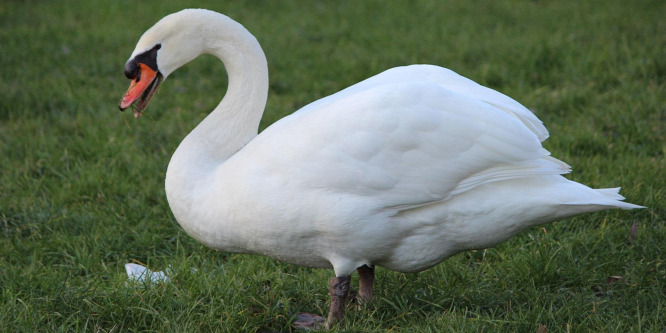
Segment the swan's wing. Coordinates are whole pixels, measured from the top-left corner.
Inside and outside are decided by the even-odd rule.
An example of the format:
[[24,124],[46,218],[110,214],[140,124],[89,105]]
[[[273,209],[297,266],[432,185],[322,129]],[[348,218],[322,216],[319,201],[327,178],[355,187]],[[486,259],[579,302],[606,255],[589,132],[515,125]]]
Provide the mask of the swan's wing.
[[374,77],[328,98],[314,103],[271,126],[237,154],[240,161],[245,153],[260,156],[263,162],[239,167],[256,176],[271,175],[273,181],[282,180],[283,186],[297,192],[317,191],[363,197],[378,204],[380,208],[408,209],[444,200],[488,182],[542,174],[561,174],[569,171],[567,164],[550,157],[541,145],[539,134],[522,119],[520,111],[499,106],[502,95],[493,91],[485,100],[474,95],[482,92],[478,85],[471,88],[471,96],[431,80],[405,80],[398,82],[378,80]]

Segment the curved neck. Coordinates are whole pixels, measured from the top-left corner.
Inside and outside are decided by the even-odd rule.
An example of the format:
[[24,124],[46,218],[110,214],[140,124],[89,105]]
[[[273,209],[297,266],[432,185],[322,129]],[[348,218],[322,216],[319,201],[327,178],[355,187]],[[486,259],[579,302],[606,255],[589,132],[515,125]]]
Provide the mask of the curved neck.
[[258,134],[258,127],[266,103],[268,90],[268,72],[266,58],[257,40],[243,26],[227,17],[220,15],[213,19],[198,23],[197,31],[200,38],[201,54],[211,54],[217,57],[224,63],[228,77],[228,86],[226,94],[218,105],[181,143],[172,157],[167,173],[167,193],[170,187],[177,188],[182,191],[187,187],[196,187],[199,182],[206,181],[203,175],[214,169],[238,151]]
[[205,151],[205,156],[221,162],[240,149],[257,135],[259,123],[266,103],[268,90],[268,72],[266,58],[257,40],[240,24],[224,16],[225,20],[216,20],[216,24],[206,24],[205,29],[202,33],[203,38],[202,53],[212,54],[220,59],[224,64],[228,77],[228,86],[226,94],[218,105],[187,137],[181,145],[195,144]]

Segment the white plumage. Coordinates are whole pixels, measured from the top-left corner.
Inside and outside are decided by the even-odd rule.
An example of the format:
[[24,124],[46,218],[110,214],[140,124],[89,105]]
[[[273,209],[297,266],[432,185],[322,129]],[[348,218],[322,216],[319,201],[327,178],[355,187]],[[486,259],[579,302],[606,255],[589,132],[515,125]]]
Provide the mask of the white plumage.
[[[423,270],[462,250],[492,246],[524,228],[582,212],[614,207],[632,208],[630,204],[618,202],[617,198],[567,180],[559,175],[569,171],[568,165],[551,157],[541,146],[538,134],[545,138],[548,134],[536,117],[516,102],[494,91],[475,84],[448,70],[435,66],[416,65],[392,69],[305,107],[271,126],[217,168],[208,197],[221,201],[198,209],[214,211],[210,228],[215,229],[216,221],[238,219],[227,228],[220,228],[221,238],[207,239],[211,229],[202,230],[201,241],[226,251],[224,237],[232,235],[239,248],[302,265],[328,267],[332,262],[338,276],[349,275],[362,264],[375,264],[401,271]],[[461,82],[467,89],[454,89]]]
[[549,134],[536,115],[511,98],[438,66],[420,65],[393,68],[311,104],[280,120],[257,136],[257,127],[265,104],[268,88],[266,61],[257,41],[242,26],[223,15],[203,10],[186,10],[164,18],[144,34],[130,60],[160,43],[156,64],[163,77],[201,53],[213,53],[225,63],[230,81],[227,95],[217,108],[183,141],[170,162],[166,184],[168,200],[179,223],[192,236],[209,246],[224,251],[257,253],[299,265],[334,268],[336,276],[348,276],[361,265],[378,265],[400,271],[421,271],[460,251],[493,246],[527,227],[577,214],[612,208],[632,209],[641,207],[624,202],[616,189],[594,190],[560,176],[570,170],[568,165],[554,158],[540,144]]

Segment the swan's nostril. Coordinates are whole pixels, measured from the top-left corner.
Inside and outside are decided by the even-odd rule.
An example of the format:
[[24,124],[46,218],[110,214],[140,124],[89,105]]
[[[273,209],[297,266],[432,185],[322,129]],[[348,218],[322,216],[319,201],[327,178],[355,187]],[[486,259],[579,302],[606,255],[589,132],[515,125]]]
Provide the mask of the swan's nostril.
[[140,71],[137,62],[133,59],[128,61],[124,67],[124,72],[126,76],[128,79],[132,79],[136,78]]

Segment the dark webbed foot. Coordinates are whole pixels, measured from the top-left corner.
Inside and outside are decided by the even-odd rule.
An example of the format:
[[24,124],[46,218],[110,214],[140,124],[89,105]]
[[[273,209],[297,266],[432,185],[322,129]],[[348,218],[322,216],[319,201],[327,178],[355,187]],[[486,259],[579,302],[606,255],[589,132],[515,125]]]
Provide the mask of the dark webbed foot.
[[319,315],[308,313],[298,313],[296,321],[292,324],[296,329],[311,330],[318,330],[323,328],[325,324],[325,321],[323,317]]

